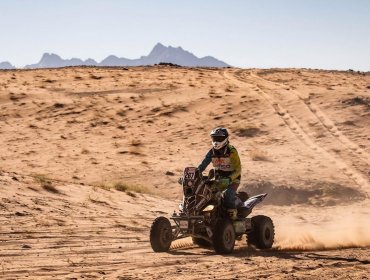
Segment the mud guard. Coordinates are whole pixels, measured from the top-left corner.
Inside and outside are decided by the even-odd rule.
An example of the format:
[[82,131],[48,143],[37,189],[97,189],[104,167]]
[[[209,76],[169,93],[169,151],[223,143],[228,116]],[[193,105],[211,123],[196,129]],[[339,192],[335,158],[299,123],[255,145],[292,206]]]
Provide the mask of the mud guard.
[[252,210],[254,206],[263,201],[264,199],[267,195],[267,193],[262,193],[264,194],[261,194],[251,197],[243,203],[244,205],[242,206],[248,209]]

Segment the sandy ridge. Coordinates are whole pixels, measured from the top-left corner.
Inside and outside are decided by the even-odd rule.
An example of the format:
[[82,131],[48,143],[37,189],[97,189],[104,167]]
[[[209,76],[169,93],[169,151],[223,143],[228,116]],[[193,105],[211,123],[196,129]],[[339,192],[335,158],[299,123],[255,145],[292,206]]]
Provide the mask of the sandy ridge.
[[[257,84],[258,91],[269,103],[273,107],[277,114],[281,117],[292,132],[300,139],[306,143],[312,150],[321,155],[325,155],[329,162],[335,164],[350,178],[360,187],[366,192],[370,195],[370,185],[362,174],[353,168],[342,159],[339,159],[334,155],[327,150],[321,145],[318,144],[308,135],[312,133],[306,131],[307,127],[306,125],[304,129],[300,121],[285,109],[281,104],[281,102],[277,102],[272,95],[269,94],[260,87],[260,84]],[[368,159],[365,152],[361,151],[353,154],[356,156],[360,156],[361,160],[364,158],[366,163],[368,163]],[[250,78],[240,78],[237,73],[235,77],[238,81],[245,82],[250,82],[254,83],[257,81],[250,81]],[[250,77],[258,81],[261,80],[268,83],[273,83],[264,79],[263,79],[252,73],[251,72]],[[326,129],[327,125],[326,126],[315,113],[315,116]],[[340,142],[348,143],[349,141],[345,141],[342,139],[348,139],[343,136]],[[353,150],[353,146],[345,146],[351,151]],[[313,112],[312,106],[316,106],[312,104],[309,107],[311,112]],[[326,122],[331,122],[326,116]],[[332,133],[333,129],[330,130]]]

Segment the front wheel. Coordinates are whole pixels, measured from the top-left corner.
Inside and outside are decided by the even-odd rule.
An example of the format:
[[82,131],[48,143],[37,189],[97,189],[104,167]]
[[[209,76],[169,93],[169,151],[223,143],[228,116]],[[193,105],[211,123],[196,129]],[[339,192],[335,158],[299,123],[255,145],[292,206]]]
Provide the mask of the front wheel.
[[252,231],[247,234],[248,242],[249,245],[254,245],[256,248],[261,249],[271,249],[274,241],[274,235],[275,235],[273,222],[272,221],[269,217],[261,215],[258,215],[251,218],[252,226]]
[[167,218],[163,217],[157,217],[152,224],[150,232],[150,240],[151,246],[154,252],[167,252],[169,249],[171,245],[173,238],[172,234],[172,230],[170,222]]
[[214,230],[213,237],[213,245],[216,252],[220,254],[227,254],[232,252],[234,248],[235,242],[235,231],[233,226],[230,220],[226,219],[222,219],[217,222],[217,223]]

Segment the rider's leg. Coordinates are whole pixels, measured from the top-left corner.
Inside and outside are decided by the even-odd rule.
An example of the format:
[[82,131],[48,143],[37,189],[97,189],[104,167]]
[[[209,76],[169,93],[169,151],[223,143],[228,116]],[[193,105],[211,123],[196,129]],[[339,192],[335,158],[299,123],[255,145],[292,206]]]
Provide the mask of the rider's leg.
[[236,192],[236,191],[238,188],[239,184],[237,183],[231,183],[223,192],[224,206],[227,208],[237,208],[239,204],[239,201],[237,201]]

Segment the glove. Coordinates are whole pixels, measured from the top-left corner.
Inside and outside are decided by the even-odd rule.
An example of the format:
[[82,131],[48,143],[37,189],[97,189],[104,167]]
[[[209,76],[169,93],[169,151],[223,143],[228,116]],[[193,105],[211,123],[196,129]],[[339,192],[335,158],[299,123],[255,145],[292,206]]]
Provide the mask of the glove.
[[228,187],[231,182],[231,179],[229,178],[218,178],[220,179],[213,181],[215,182],[214,186],[217,190],[222,191]]
[[178,184],[182,185],[183,183],[183,177],[180,177],[178,180]]
[[223,178],[219,180],[220,184],[221,184],[226,187],[231,183],[231,179],[227,177],[228,178]]

